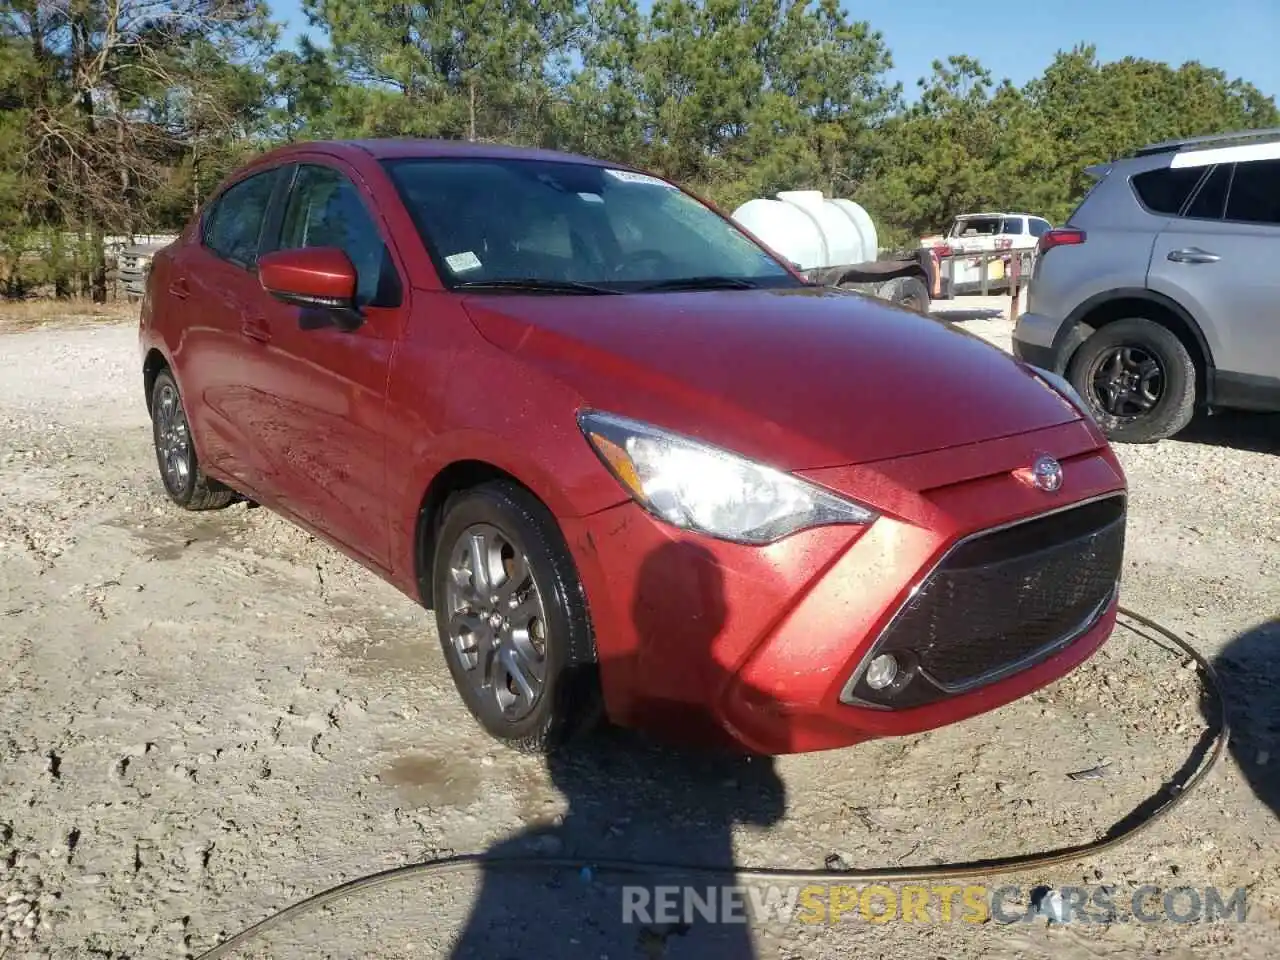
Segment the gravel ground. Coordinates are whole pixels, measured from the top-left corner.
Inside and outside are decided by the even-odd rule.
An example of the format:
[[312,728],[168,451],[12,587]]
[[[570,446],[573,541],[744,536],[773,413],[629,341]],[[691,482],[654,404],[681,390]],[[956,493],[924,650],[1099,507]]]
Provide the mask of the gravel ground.
[[[164,500],[155,472],[131,325],[54,325],[0,337],[0,956],[106,957],[195,956],[242,927],[339,881],[446,852],[485,849],[818,868],[831,853],[854,865],[926,863],[1030,851],[1090,840],[1140,805],[1195,754],[1205,729],[1194,668],[1123,629],[1090,663],[1056,685],[994,713],[922,736],[772,762],[696,761],[619,736],[558,764],[515,755],[480,735],[454,694],[428,614],[345,558],[264,510],[238,505],[214,514],[186,515]],[[1248,922],[1131,924],[867,923],[855,914],[838,925],[620,927],[620,891],[594,876],[459,875],[412,881],[339,902],[269,935],[240,956],[891,957],[1264,957],[1280,955],[1280,775],[1280,619],[1280,417],[1220,417],[1195,425],[1184,440],[1120,449],[1133,489],[1125,604],[1180,631],[1219,662],[1229,688],[1237,735],[1227,759],[1184,805],[1132,843],[1097,858],[996,881],[1024,887],[1114,883],[1119,903],[1137,886],[1248,888]],[[964,326],[1007,346],[1008,320],[965,322]],[[1102,765],[1105,776],[1074,781],[1066,774]]]

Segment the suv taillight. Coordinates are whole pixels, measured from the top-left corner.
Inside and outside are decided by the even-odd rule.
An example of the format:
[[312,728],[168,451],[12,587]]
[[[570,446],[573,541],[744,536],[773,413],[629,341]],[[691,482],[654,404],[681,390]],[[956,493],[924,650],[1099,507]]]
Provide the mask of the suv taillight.
[[1070,228],[1060,228],[1050,230],[1043,234],[1038,241],[1038,254],[1042,255],[1051,249],[1058,246],[1083,244],[1086,240],[1086,233],[1081,230]]

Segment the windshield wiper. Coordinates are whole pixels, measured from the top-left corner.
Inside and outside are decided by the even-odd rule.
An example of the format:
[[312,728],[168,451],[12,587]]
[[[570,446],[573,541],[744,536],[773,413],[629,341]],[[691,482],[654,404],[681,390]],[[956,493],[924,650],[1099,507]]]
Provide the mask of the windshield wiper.
[[654,282],[638,287],[640,291],[716,290],[725,289],[759,289],[759,284],[755,281],[744,278],[725,276],[695,276]]
[[620,291],[577,281],[530,278],[500,278],[500,279],[465,281],[454,285],[454,289],[464,290],[522,290],[557,293],[590,294],[618,294]]

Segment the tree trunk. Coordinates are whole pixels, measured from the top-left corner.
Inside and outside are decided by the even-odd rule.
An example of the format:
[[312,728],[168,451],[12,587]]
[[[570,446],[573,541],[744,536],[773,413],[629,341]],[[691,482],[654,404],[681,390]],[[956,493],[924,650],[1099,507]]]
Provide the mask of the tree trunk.
[[130,201],[130,170],[126,158],[126,129],[123,111],[117,98],[116,109],[116,138],[117,154],[120,164],[121,195],[124,212],[123,233],[132,241],[135,224],[133,220],[133,205]]
[[468,78],[469,92],[469,141],[476,141],[476,87],[474,73]]
[[198,129],[192,143],[191,178],[191,198],[193,215],[199,211],[200,203],[199,173],[200,167]]
[[83,258],[83,253],[87,248],[85,228],[82,222],[79,227],[77,233],[78,240],[76,253],[72,260],[76,269],[76,281],[77,295],[83,298],[91,295],[91,277]]
[[[93,209],[97,198],[90,194],[85,205],[88,215],[90,274],[90,296],[95,303],[106,303],[106,271],[103,228],[100,215]],[[93,101],[92,92],[87,89],[82,92],[80,102],[86,125],[86,130],[91,142],[97,132],[93,112]],[[92,183],[92,172],[89,158],[82,159],[84,170],[84,179],[86,184]]]
[[[81,206],[86,212],[86,225],[90,239],[89,258],[90,267],[89,284],[92,299],[99,303],[106,302],[106,276],[105,253],[103,246],[104,234],[100,211],[95,209],[103,199],[93,195],[92,158],[86,153],[79,158],[86,193],[80,198]],[[84,126],[86,140],[92,147],[97,133],[94,111],[92,79],[85,74],[89,43],[89,27],[82,12],[74,15],[71,24],[72,59],[72,76],[78,89],[77,103]]]

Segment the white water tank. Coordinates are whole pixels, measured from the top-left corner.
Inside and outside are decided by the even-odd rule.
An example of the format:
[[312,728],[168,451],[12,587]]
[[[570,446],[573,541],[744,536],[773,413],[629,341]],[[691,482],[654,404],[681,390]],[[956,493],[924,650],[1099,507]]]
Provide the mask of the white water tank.
[[878,256],[878,238],[872,219],[861,206],[847,199],[826,199],[820,191],[782,191],[773,199],[759,198],[750,200],[733,212],[732,218],[779,254],[805,270],[875,261]]

